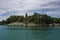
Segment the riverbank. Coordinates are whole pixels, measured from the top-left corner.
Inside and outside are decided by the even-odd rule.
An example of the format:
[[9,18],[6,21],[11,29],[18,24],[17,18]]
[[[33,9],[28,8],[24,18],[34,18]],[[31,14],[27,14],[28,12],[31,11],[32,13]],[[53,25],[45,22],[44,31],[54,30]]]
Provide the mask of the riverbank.
[[36,24],[32,23],[30,23],[26,24],[21,22],[14,22],[6,25],[11,26],[36,26]]
[[44,26],[42,27],[51,26],[60,26],[60,24],[54,23],[56,24],[40,24],[28,23],[26,24],[22,22],[14,22],[6,25],[11,26],[40,26],[38,27]]

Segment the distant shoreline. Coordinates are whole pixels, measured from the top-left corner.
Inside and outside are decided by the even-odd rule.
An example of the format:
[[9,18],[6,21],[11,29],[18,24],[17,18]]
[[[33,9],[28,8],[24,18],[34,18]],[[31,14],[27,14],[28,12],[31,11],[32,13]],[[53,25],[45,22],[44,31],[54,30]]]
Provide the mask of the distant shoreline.
[[15,22],[13,23],[7,24],[8,26],[60,26],[60,24],[48,24],[50,25],[46,24],[37,24],[31,23],[27,23],[27,25],[25,23]]
[[5,20],[2,20],[0,23],[0,25],[6,25],[19,26],[19,25],[22,26],[60,26],[60,18],[56,18],[49,16],[45,14],[34,13],[33,15],[29,16],[28,15],[26,12],[25,17],[23,15],[21,16],[12,15]]

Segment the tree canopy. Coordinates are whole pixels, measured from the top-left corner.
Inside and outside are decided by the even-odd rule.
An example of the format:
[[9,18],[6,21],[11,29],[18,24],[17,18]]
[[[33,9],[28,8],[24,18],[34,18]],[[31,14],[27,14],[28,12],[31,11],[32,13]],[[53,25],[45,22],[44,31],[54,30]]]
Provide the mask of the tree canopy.
[[28,17],[27,12],[25,17],[23,16],[19,16],[13,15],[6,19],[6,21],[2,20],[4,21],[0,22],[0,24],[6,24],[14,22],[21,22],[28,21],[28,23],[31,22],[37,24],[51,24],[56,23],[60,23],[60,18],[56,18],[46,15],[48,14],[44,14],[34,13],[33,15],[29,16]]

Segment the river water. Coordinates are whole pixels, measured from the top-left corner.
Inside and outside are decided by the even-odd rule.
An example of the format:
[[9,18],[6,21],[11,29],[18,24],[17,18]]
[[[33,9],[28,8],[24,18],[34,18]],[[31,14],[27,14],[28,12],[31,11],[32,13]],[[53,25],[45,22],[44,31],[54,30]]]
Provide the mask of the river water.
[[[19,29],[19,27],[15,27],[5,26],[0,26],[0,40],[60,40],[60,27],[59,26],[51,27],[51,29],[46,29],[48,30],[44,29],[35,30],[29,29]],[[17,28],[17,29],[16,30],[16,28]]]

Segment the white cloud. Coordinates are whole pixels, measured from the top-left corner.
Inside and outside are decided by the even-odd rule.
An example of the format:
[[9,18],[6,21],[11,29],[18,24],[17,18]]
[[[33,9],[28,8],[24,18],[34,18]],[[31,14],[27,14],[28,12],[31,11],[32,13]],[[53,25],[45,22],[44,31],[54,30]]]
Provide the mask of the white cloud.
[[[41,9],[46,9],[47,8],[48,9],[48,8],[51,8],[52,9],[52,8],[60,8],[60,6],[52,6],[52,5],[49,5],[48,3],[50,3],[50,2],[56,2],[56,1],[60,1],[60,0],[0,0],[0,15],[2,15],[2,14],[6,14],[7,12],[12,12],[14,15],[24,15],[26,12],[29,13],[30,15],[36,11],[31,12],[29,12],[30,10],[37,10],[38,12],[41,12]],[[49,15],[50,13],[56,13],[51,11],[51,10],[50,13],[49,12],[47,12]],[[0,17],[0,19],[2,19],[2,17]],[[47,5],[47,6],[44,6],[44,5]],[[38,11],[39,9],[40,11]],[[12,11],[14,11],[14,13]],[[15,11],[17,11],[17,13]],[[3,18],[4,20],[5,18]],[[47,4],[48,4],[48,5]],[[43,5],[43,6],[42,6]],[[11,15],[11,14],[10,15]],[[8,15],[9,16],[9,15]]]

